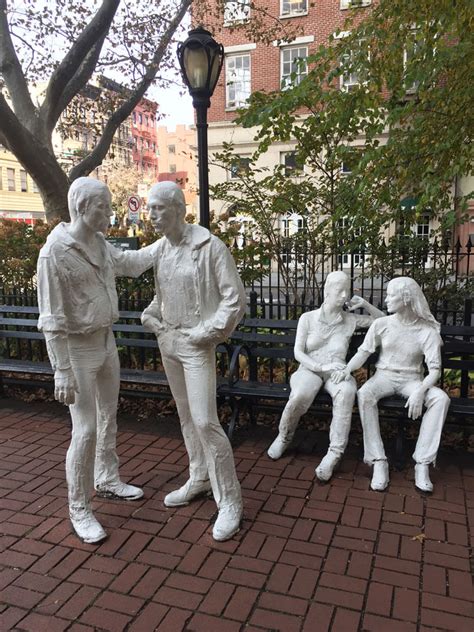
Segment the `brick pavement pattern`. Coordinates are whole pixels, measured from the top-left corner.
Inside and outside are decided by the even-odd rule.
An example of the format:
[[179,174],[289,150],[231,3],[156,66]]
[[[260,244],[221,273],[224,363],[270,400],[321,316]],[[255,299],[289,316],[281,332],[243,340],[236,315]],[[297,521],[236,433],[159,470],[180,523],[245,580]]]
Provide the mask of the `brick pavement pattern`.
[[134,504],[96,498],[93,509],[111,536],[100,546],[83,545],[71,534],[67,513],[64,461],[70,433],[67,410],[45,411],[40,406],[4,400],[0,402],[0,515],[1,521],[0,630],[63,631],[218,631],[348,632],[353,631],[402,632],[438,630],[470,631],[474,629],[472,578],[470,572],[470,533],[474,526],[474,467],[459,466],[454,453],[434,472],[435,494],[423,497],[414,490],[412,468],[392,474],[390,488],[383,493],[369,491],[369,468],[347,456],[330,484],[320,486],[313,473],[322,456],[291,454],[274,463],[264,455],[269,441],[249,435],[234,451],[244,497],[245,515],[242,529],[233,540],[219,544],[211,538],[211,525],[215,515],[215,502],[205,498],[183,508],[165,509],[163,495],[186,481],[187,459],[182,439],[153,432],[120,430],[117,441],[123,479],[144,486],[146,498]]

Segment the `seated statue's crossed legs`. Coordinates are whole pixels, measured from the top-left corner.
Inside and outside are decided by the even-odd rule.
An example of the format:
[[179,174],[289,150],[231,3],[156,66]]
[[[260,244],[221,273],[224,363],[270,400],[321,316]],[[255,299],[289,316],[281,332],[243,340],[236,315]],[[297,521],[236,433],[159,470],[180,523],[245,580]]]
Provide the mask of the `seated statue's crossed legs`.
[[296,372],[291,376],[290,382],[291,390],[289,398],[281,417],[279,425],[279,434],[268,449],[267,453],[269,457],[275,460],[281,457],[291,443],[299,421],[302,415],[307,412],[323,383],[323,379],[317,374],[307,369],[301,365]]
[[334,470],[341,458],[347,446],[351,424],[353,407],[357,389],[356,383],[354,378],[335,384],[329,377],[325,382],[324,388],[332,398],[332,406],[333,412],[329,434],[329,447],[327,453],[319,465],[316,469],[316,475],[320,481],[326,482],[331,478]]

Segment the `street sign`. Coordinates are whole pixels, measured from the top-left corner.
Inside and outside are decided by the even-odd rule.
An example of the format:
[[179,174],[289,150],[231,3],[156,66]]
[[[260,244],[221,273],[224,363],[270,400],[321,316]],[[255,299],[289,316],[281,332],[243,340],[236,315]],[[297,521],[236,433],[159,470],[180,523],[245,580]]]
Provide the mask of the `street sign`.
[[138,222],[139,218],[139,212],[141,204],[141,201],[139,197],[135,195],[130,195],[127,202],[129,211],[128,212],[128,217],[130,222],[134,223]]

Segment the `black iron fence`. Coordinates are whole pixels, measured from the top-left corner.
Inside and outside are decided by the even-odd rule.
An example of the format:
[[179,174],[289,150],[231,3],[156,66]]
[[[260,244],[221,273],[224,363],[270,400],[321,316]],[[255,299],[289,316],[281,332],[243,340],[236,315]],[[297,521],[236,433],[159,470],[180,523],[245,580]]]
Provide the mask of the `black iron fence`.
[[[352,293],[358,294],[382,309],[387,283],[396,276],[410,276],[416,279],[424,290],[434,316],[444,324],[471,324],[474,289],[474,256],[470,239],[464,246],[458,241],[453,247],[447,243],[431,242],[419,239],[387,246],[382,241],[376,251],[366,251],[362,248],[341,244],[337,251],[312,250],[309,244],[285,246],[276,258],[265,256],[265,247],[247,248],[246,242],[235,243],[231,249],[247,291],[249,314],[253,317],[284,319],[296,319],[303,312],[319,307],[324,298],[324,284],[328,274],[334,270],[344,270],[350,278]],[[118,278],[119,310],[142,311],[152,300],[154,292],[152,275],[148,273],[139,279]],[[31,306],[37,304],[36,288],[33,281],[26,287],[9,287],[0,285],[0,305]]]

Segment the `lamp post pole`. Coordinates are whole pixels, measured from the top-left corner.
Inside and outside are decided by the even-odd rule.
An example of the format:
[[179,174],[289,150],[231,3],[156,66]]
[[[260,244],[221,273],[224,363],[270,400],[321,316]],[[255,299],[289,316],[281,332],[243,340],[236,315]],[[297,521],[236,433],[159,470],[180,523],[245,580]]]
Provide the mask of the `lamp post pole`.
[[197,144],[198,142],[198,164],[199,186],[200,222],[200,224],[206,228],[210,228],[209,186],[208,159],[208,134],[207,111],[209,106],[204,103],[196,104],[193,102],[196,112]]
[[199,201],[200,205],[200,224],[206,228],[210,229],[209,188],[208,159],[208,134],[207,111],[210,106],[210,99],[214,91],[222,66],[224,55],[224,47],[213,39],[211,33],[202,27],[199,27],[190,31],[186,41],[178,45],[177,55],[184,81],[190,92],[196,112],[196,124],[198,148]]

